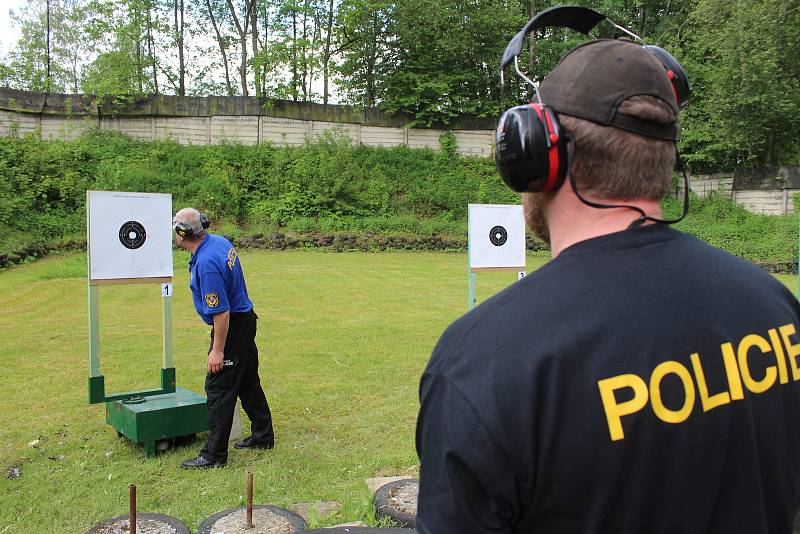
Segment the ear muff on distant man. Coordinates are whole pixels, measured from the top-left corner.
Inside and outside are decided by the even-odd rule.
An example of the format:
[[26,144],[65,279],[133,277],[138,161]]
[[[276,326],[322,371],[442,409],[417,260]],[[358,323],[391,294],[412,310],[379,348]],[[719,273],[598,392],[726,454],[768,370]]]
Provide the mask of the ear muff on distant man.
[[[496,134],[495,159],[498,170],[505,183],[515,192],[548,192],[557,190],[563,183],[569,171],[569,157],[568,145],[572,140],[562,129],[557,116],[558,111],[605,125],[614,126],[646,136],[673,141],[677,139],[677,127],[655,125],[618,115],[612,118],[596,116],[593,110],[574,111],[541,99],[538,86],[519,70],[518,61],[524,38],[534,30],[547,27],[566,27],[586,34],[601,22],[607,20],[605,16],[591,9],[574,6],[560,6],[543,11],[531,19],[506,47],[501,63],[501,82],[504,68],[513,61],[520,76],[533,86],[537,102],[513,107],[504,112],[499,119]],[[659,67],[654,75],[664,72],[672,89],[676,114],[688,103],[691,93],[688,77],[678,61],[661,47],[643,44],[642,48],[654,56],[663,68]],[[619,25],[609,22],[638,41],[643,40]],[[594,40],[579,46],[590,46],[605,40]],[[616,95],[608,95],[609,100]]]
[[[186,239],[193,239],[198,236],[196,236],[191,226],[184,222],[179,221],[174,223],[174,230],[176,234]],[[201,213],[200,216],[200,222],[203,229],[204,230],[210,227],[210,220],[205,214]]]

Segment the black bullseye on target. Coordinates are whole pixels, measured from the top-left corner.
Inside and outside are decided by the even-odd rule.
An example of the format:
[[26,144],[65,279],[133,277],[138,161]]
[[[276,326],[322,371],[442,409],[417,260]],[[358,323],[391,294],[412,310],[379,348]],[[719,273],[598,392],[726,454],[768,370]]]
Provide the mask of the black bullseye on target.
[[508,233],[506,229],[502,226],[497,225],[491,228],[489,235],[490,242],[495,246],[501,246],[505,244],[508,238]]
[[145,243],[146,237],[146,232],[144,226],[140,223],[136,221],[127,221],[120,227],[119,234],[119,239],[123,246],[129,249],[138,249]]

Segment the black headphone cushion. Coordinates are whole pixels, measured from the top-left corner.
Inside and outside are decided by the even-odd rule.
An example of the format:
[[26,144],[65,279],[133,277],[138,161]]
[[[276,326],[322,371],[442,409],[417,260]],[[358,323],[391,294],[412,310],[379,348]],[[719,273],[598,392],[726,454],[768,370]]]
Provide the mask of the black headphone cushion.
[[499,118],[496,134],[495,160],[498,171],[505,183],[515,192],[538,192],[554,190],[560,186],[566,173],[566,144],[554,113],[546,107],[542,110],[546,121],[549,113],[550,121],[547,127],[532,103],[511,108]]
[[174,230],[176,234],[186,239],[191,239],[194,237],[194,233],[190,225],[183,222],[176,222],[174,226]]

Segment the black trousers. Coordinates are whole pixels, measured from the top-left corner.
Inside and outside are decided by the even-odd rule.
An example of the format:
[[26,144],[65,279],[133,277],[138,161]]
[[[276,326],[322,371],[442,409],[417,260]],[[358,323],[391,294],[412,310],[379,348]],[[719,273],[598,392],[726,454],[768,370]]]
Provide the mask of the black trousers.
[[[273,441],[274,437],[271,413],[258,376],[258,351],[255,341],[257,316],[253,310],[249,312],[230,314],[230,322],[224,350],[224,358],[232,363],[215,374],[207,374],[205,382],[205,390],[207,397],[207,410],[210,430],[207,442],[201,453],[206,458],[214,461],[226,459],[229,440],[237,397],[241,399],[243,408],[251,421],[251,433],[257,441]],[[211,347],[213,347],[214,332],[212,327],[211,338]]]

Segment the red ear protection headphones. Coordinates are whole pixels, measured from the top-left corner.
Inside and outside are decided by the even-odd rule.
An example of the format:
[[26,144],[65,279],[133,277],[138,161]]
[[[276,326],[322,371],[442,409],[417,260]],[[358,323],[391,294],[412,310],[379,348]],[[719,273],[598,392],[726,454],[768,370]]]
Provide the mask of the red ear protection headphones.
[[[197,237],[194,232],[190,224],[183,222],[175,222],[174,226],[174,230],[176,234],[186,239],[192,239]],[[201,213],[200,216],[200,222],[203,229],[207,229],[210,225],[210,220],[205,214]]]
[[[565,27],[586,34],[604,20],[638,41],[643,42],[641,38],[609,20],[603,15],[591,9],[574,6],[560,6],[543,11],[531,19],[506,47],[501,63],[501,84],[505,67],[513,61],[518,74],[534,87],[537,102],[514,107],[504,112],[498,121],[495,157],[497,168],[504,182],[513,190],[519,192],[544,192],[555,191],[562,185],[569,171],[568,140],[560,125],[555,111],[542,102],[536,85],[519,70],[518,59],[525,37],[534,30],[547,27]],[[652,45],[643,45],[644,49],[651,53],[664,67],[665,73],[672,85],[678,108],[682,109],[690,99],[691,89],[685,72],[678,61],[662,48]]]

